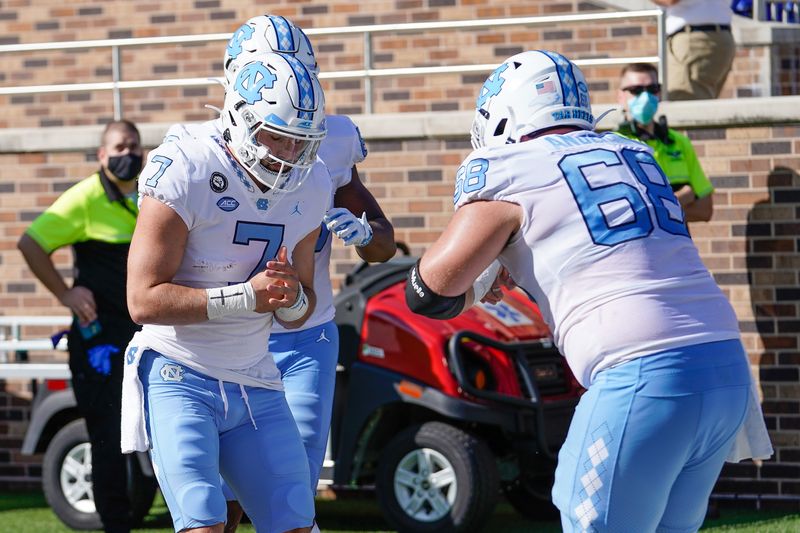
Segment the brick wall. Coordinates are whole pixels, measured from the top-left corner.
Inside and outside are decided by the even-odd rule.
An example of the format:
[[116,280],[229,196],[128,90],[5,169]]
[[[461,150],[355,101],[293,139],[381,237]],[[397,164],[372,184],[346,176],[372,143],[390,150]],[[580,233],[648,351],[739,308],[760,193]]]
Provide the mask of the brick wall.
[[[317,28],[394,23],[481,19],[608,11],[600,2],[531,0],[516,2],[494,2],[487,0],[388,0],[305,2],[275,0],[253,7],[231,0],[179,0],[169,3],[122,0],[111,2],[59,2],[52,0],[12,0],[0,7],[0,44],[11,44],[232,32],[244,20],[265,11],[286,16],[306,28]],[[373,68],[475,64],[494,64],[523,49],[550,48],[575,59],[648,56],[657,54],[655,18],[574,24],[460,31],[440,30],[415,33],[375,35],[373,42]],[[18,86],[107,82],[112,80],[110,48],[87,50],[60,50],[0,54],[0,86]],[[486,74],[417,76],[374,80],[374,112],[447,111],[472,109],[475,93]],[[113,116],[113,101],[109,90],[60,94],[0,95],[3,110],[0,127],[53,127],[104,123]],[[121,58],[123,81],[212,77],[220,75],[224,42],[216,41],[207,44],[142,46],[122,49]],[[762,44],[740,46],[731,75],[721,97],[764,96],[798,90],[797,43],[774,46]],[[203,104],[218,104],[223,94],[218,86],[123,90],[123,115],[137,122],[173,122],[206,120],[213,115]],[[363,68],[364,47],[362,34],[312,37],[323,73]],[[364,113],[365,88],[362,80],[330,80],[323,83],[328,97],[328,111],[341,114]],[[613,102],[619,66],[586,68],[595,102]],[[775,89],[769,89],[774,76]]]
[[[800,501],[800,366],[798,302],[800,187],[800,127],[782,125],[721,127],[688,130],[705,169],[716,187],[714,220],[693,226],[692,231],[704,259],[735,307],[764,402],[764,408],[778,454],[761,467],[749,463],[727,467],[718,488],[719,493],[789,497],[791,506]],[[60,5],[55,2],[11,0],[0,7],[0,43],[219,32],[232,30],[240,21],[259,12],[240,8],[235,1],[203,0],[168,3],[113,2]],[[465,134],[426,139],[368,138],[369,157],[360,167],[361,175],[394,223],[398,239],[408,242],[418,255],[433,241],[450,217],[453,172],[471,147]],[[548,28],[388,36],[375,40],[376,67],[496,62],[517,51],[535,46],[555,48],[575,57],[646,55],[655,53],[653,24],[622,23],[563,26]],[[28,223],[70,185],[97,167],[93,149],[70,152],[0,153],[0,314],[55,314],[63,312],[24,266],[14,244]],[[548,2],[531,0],[497,7],[484,0],[402,0],[354,2],[264,2],[262,9],[283,14],[308,27],[434,20],[453,20],[570,12],[597,8],[590,2]],[[469,109],[484,75],[449,75],[375,80],[375,112],[414,111],[454,112]],[[111,94],[96,92],[59,95],[0,97],[2,127],[51,127],[101,123],[111,118]],[[16,54],[0,56],[0,85],[108,81],[110,60],[95,52],[58,52],[44,54]],[[24,383],[0,383],[0,484],[28,483],[38,478],[40,457],[21,458],[18,451],[29,417],[30,391]],[[126,79],[218,75],[222,44],[148,49],[123,54]],[[125,91],[125,116],[141,123],[204,119],[212,115],[200,105],[221,100],[219,87]],[[741,47],[723,96],[757,96],[764,80],[764,61],[775,61],[786,81],[779,92],[797,91],[797,45],[777,44],[785,58],[778,60],[764,47]],[[360,39],[338,37],[315,41],[324,71],[358,68],[362,61]],[[333,113],[360,113],[364,110],[362,82],[328,81],[325,90]],[[586,68],[596,102],[612,102],[618,67]],[[353,253],[338,246],[334,248],[332,271],[337,284],[356,262]],[[71,264],[70,252],[61,250],[54,255],[58,266],[66,274]]]
[[[711,222],[692,225],[692,233],[707,266],[734,305],[754,372],[758,376],[765,412],[777,454],[760,468],[750,463],[726,467],[717,490],[722,493],[770,496],[800,494],[800,355],[800,319],[798,314],[800,257],[797,237],[800,233],[800,126],[750,127],[688,129],[702,164],[717,189],[714,197],[715,213]],[[419,254],[435,239],[450,217],[453,174],[471,148],[466,135],[439,139],[368,139],[369,157],[359,167],[360,175],[395,225],[397,238],[410,244],[413,253]],[[15,176],[0,179],[0,288],[0,301],[4,314],[54,314],[61,310],[25,267],[13,245],[29,221],[77,178],[90,173],[96,165],[91,153],[32,154],[0,154],[0,168],[16,168]],[[0,478],[30,479],[38,476],[38,458],[21,458],[17,452],[27,424],[29,392],[22,383],[11,383],[0,394]],[[337,244],[333,250],[332,273],[337,284],[357,262],[353,253]],[[56,253],[56,263],[67,273],[72,258],[63,250]]]

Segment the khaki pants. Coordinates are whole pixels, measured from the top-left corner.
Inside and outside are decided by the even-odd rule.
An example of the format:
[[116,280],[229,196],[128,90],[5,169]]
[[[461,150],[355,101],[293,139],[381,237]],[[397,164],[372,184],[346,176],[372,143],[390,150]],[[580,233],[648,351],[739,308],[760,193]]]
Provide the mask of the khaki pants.
[[667,82],[668,96],[670,100],[714,99],[718,96],[730,70],[735,54],[735,43],[730,31],[681,31],[669,37],[667,42],[668,54],[668,78]]

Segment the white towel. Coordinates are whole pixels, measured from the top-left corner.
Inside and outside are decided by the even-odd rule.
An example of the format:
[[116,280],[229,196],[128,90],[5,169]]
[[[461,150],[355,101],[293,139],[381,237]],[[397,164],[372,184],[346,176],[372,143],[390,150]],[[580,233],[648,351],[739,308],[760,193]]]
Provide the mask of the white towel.
[[125,363],[122,387],[121,432],[121,450],[123,454],[148,450],[150,445],[145,426],[144,401],[143,387],[138,375],[138,367],[143,352],[149,348],[139,344],[137,340],[139,333],[137,332],[132,339],[125,352]]
[[750,399],[745,419],[736,437],[733,447],[726,460],[733,463],[752,458],[757,460],[770,458],[774,452],[764,420],[757,388],[754,380],[751,380]]

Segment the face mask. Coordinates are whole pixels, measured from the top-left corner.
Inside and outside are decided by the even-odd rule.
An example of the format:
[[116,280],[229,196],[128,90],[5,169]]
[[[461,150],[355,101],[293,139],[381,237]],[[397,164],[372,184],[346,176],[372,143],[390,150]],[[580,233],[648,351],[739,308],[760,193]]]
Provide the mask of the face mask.
[[659,98],[645,90],[637,96],[628,100],[629,110],[632,118],[637,122],[643,125],[649,124],[652,120],[658,108]]
[[142,170],[143,164],[143,156],[130,153],[125,155],[109,157],[108,166],[108,170],[121,181],[127,182],[136,178]]

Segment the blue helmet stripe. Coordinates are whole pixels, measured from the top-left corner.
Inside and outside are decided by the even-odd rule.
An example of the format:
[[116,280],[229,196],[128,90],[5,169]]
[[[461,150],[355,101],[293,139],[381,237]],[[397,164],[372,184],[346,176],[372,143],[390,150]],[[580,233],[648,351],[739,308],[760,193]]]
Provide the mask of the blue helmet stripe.
[[283,16],[269,16],[269,19],[273,26],[278,40],[278,49],[273,52],[295,53],[297,49],[294,42],[294,37],[289,23]]
[[280,55],[286,60],[294,72],[300,98],[299,105],[305,110],[298,110],[298,118],[308,120],[313,119],[313,111],[304,111],[316,109],[315,94],[311,76],[305,66],[296,57],[286,54]]
[[551,59],[555,64],[562,91],[563,106],[576,107],[580,105],[580,101],[578,93],[577,81],[573,72],[571,62],[561,55],[557,53],[545,51],[539,51]]

